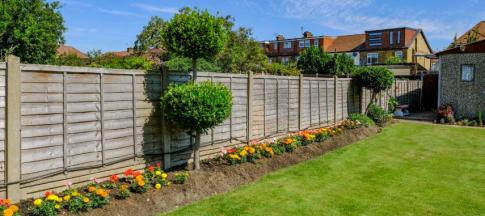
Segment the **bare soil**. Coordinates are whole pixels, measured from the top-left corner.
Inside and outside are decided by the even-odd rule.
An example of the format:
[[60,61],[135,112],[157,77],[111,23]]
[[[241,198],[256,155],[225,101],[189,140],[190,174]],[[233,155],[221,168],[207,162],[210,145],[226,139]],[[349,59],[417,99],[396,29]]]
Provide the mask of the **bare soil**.
[[322,143],[316,143],[301,147],[291,153],[287,153],[267,159],[266,158],[259,160],[255,163],[248,163],[230,166],[218,161],[212,160],[204,162],[201,169],[196,171],[194,170],[189,171],[190,175],[188,182],[183,185],[173,185],[167,188],[163,188],[159,191],[153,190],[143,194],[134,194],[129,198],[125,200],[111,200],[110,204],[101,209],[96,209],[80,214],[84,216],[121,216],[128,215],[132,216],[151,215],[155,215],[161,212],[169,211],[213,195],[230,191],[236,187],[253,182],[268,173],[324,154],[330,151],[366,138],[380,132],[380,127],[369,127],[350,130],[343,130],[342,134],[331,138]]

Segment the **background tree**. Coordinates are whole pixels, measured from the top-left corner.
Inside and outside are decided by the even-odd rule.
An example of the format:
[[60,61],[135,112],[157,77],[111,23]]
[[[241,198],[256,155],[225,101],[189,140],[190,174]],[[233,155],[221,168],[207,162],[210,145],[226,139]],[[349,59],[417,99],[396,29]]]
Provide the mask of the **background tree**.
[[153,48],[162,48],[163,46],[163,38],[162,38],[164,23],[163,19],[157,16],[152,16],[148,24],[144,26],[142,32],[137,35],[137,38],[134,44],[134,49],[137,51],[146,51]]
[[325,73],[330,74],[333,68],[333,64],[332,57],[330,56],[321,49],[316,47],[309,47],[302,51],[299,56],[297,63],[297,67],[303,72],[301,73],[310,74]]
[[189,58],[192,62],[192,66],[193,78],[195,79],[197,75],[196,71],[197,67],[197,59],[201,58],[208,59],[214,58],[223,48],[225,44],[227,36],[227,29],[225,26],[225,19],[221,17],[212,16],[207,10],[184,8],[169,21],[164,26],[162,32],[163,44],[166,49],[176,55]]
[[389,89],[393,84],[395,79],[393,73],[389,69],[382,67],[360,67],[357,72],[357,78],[361,86],[371,90],[371,99],[369,103],[366,108],[366,113],[367,113],[371,104],[373,104],[376,99],[377,94],[378,94],[382,91]]
[[218,55],[216,59],[216,63],[220,66],[223,72],[240,73],[246,73],[249,71],[261,71],[264,69],[264,65],[268,62],[268,59],[264,52],[264,50],[260,47],[258,42],[252,37],[252,30],[248,28],[241,27],[236,30],[228,32],[228,39],[222,52]]
[[333,69],[331,70],[331,74],[339,76],[345,76],[349,77],[351,75],[355,73],[356,67],[353,58],[348,55],[344,53],[340,54],[335,54],[332,59],[333,63]]
[[9,54],[13,54],[20,57],[21,61],[27,63],[46,63],[55,59],[57,47],[64,42],[63,34],[65,30],[63,17],[59,11],[60,5],[57,1],[49,3],[42,0],[2,0],[0,7],[1,18],[0,21],[0,53],[5,56]]

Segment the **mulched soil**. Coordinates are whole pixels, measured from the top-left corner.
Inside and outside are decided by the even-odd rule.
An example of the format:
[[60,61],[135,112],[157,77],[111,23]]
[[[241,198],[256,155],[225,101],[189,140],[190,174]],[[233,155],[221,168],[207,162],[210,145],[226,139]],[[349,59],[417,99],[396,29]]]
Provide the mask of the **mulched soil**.
[[134,194],[129,198],[125,200],[111,200],[110,204],[101,209],[96,209],[80,214],[83,216],[115,216],[128,215],[132,216],[151,215],[155,215],[161,212],[173,210],[181,206],[200,200],[209,196],[230,191],[236,187],[253,182],[268,173],[324,154],[335,149],[358,141],[378,133],[381,129],[378,127],[370,127],[351,130],[344,130],[341,134],[330,139],[322,143],[316,143],[301,147],[291,153],[287,153],[268,159],[264,158],[254,163],[246,163],[233,166],[225,165],[222,162],[213,160],[204,162],[201,169],[189,171],[190,175],[189,180],[185,185],[173,185],[167,188],[162,188],[161,191],[152,190],[143,194]]

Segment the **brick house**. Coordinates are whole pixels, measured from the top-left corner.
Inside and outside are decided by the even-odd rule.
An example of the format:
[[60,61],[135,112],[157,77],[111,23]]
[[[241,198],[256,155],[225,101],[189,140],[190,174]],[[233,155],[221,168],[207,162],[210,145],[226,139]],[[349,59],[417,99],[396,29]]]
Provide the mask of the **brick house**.
[[415,70],[410,73],[416,73],[416,70],[421,71],[419,70],[429,71],[432,66],[432,60],[429,58],[433,52],[422,30],[405,27],[398,28],[374,30],[365,32],[365,42],[356,51],[360,52],[360,61],[362,65],[374,65],[385,64],[388,59],[392,57],[397,57],[401,58],[403,63],[406,64],[415,66]]
[[296,61],[301,51],[308,47],[318,47],[329,53],[347,53],[351,56],[354,57],[356,65],[360,65],[358,54],[359,53],[352,51],[364,42],[364,34],[353,35],[337,36],[334,37],[330,36],[315,36],[310,32],[307,31],[303,33],[303,37],[286,39],[281,35],[277,35],[276,40],[261,42],[260,45],[264,48],[265,52],[270,60],[270,62],[277,62],[286,63],[292,61]]
[[367,31],[363,34],[335,36],[314,36],[309,32],[303,33],[303,37],[297,38],[286,39],[281,35],[276,36],[276,40],[261,42],[261,45],[264,49],[271,62],[280,62],[285,63],[296,60],[300,52],[307,47],[315,46],[320,48],[329,53],[345,53],[354,58],[355,65],[384,65],[390,57],[396,56],[402,59],[403,65],[396,66],[400,69],[390,69],[396,71],[405,71],[398,75],[412,75],[419,71],[429,71],[433,66],[434,61],[430,58],[433,52],[422,30],[404,27],[400,28],[386,29]]
[[477,116],[478,112],[485,112],[485,40],[476,42],[443,51],[436,54],[439,58],[439,77],[438,104],[452,104],[455,109],[458,118],[473,118]]

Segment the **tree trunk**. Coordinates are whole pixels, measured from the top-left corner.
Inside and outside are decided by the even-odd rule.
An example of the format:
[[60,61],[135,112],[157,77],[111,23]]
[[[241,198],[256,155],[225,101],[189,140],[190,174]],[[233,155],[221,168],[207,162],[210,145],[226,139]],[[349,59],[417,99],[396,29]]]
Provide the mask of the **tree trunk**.
[[192,82],[195,83],[197,78],[197,59],[192,59]]
[[[196,133],[195,136],[194,148],[194,167],[192,167],[196,170],[200,169],[200,137],[200,133]],[[193,135],[192,137],[191,135],[191,139],[194,139]]]
[[366,108],[365,111],[366,115],[368,112],[368,110],[371,104],[373,104],[376,99],[376,95],[378,95],[373,91],[371,91],[371,99]]

